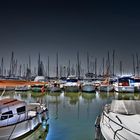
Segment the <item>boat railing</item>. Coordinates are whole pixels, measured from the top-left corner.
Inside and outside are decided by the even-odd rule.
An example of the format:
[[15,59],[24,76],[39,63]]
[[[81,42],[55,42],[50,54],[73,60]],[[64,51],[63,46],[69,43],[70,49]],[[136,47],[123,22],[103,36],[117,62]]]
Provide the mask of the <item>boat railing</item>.
[[[121,127],[119,128],[121,129],[118,129],[115,131],[114,132],[112,128],[112,130],[114,133],[114,139],[117,134],[117,132],[122,130],[123,129],[124,129],[136,135],[140,136],[140,133],[135,132],[124,126],[121,121],[119,117],[116,115],[116,117],[120,123],[117,122],[112,119],[107,115],[106,114],[104,110],[103,113],[103,118],[102,122],[105,118],[104,117],[108,118],[109,122],[111,121],[112,122]],[[110,127],[111,127],[111,126],[110,125]]]

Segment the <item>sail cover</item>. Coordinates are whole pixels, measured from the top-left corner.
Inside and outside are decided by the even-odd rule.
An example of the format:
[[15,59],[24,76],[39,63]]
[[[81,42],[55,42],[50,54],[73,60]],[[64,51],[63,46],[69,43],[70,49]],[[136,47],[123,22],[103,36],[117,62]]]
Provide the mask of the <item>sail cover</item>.
[[131,115],[140,114],[140,101],[132,100],[113,100],[111,104],[111,112],[118,113],[118,114]]

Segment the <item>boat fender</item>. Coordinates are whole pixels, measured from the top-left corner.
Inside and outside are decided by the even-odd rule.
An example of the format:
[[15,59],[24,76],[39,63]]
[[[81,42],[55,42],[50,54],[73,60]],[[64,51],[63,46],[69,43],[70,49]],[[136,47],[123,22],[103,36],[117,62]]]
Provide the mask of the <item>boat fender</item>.
[[44,113],[43,111],[43,115],[42,120],[48,120],[49,117],[48,112],[49,111],[45,111]]
[[45,129],[46,129],[47,123],[46,119],[45,121],[44,119],[42,123],[42,128]]
[[42,123],[42,121],[41,114],[39,113],[37,113],[38,122],[41,123]]
[[41,88],[41,92],[44,93],[45,91],[45,87],[43,85]]
[[30,121],[29,119],[30,123],[30,129],[33,130],[34,128],[34,123],[32,118]]

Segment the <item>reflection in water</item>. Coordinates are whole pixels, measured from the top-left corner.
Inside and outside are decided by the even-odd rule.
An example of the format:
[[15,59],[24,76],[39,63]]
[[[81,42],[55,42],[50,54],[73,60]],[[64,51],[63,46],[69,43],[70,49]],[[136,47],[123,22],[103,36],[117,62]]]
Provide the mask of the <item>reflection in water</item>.
[[93,99],[96,98],[96,94],[94,93],[82,93],[82,98],[88,101],[92,102]]
[[65,98],[66,97],[69,97],[70,98],[69,103],[72,105],[76,105],[76,103],[77,103],[79,99],[80,93],[74,92],[68,92],[64,93]]
[[94,123],[96,118],[102,111],[103,106],[107,103],[109,103],[114,99],[120,99],[118,100],[125,99],[132,99],[139,100],[140,98],[140,94],[127,94],[121,93],[123,94],[113,92],[109,93],[105,92],[98,93],[100,92],[94,93],[63,93],[65,92],[59,93],[46,93],[42,95],[42,93],[36,93],[35,95],[31,92],[5,92],[4,96],[2,97],[11,97],[21,99],[26,101],[27,102],[37,102],[48,105],[47,106],[49,111],[49,122],[48,120],[49,126],[49,132],[46,139],[47,140],[93,140],[94,138]]
[[55,108],[56,112],[55,110],[56,113],[55,115],[56,115],[55,119],[58,119],[58,113],[60,101],[59,97],[61,94],[62,93],[55,92],[51,92],[47,94],[50,95],[48,96],[55,97],[55,101],[51,102],[53,101],[50,102],[53,103],[56,105],[56,110]]
[[113,97],[114,99],[114,94],[115,96],[114,92],[100,92],[100,94],[99,95],[101,99],[105,99]]
[[136,93],[120,93],[122,94],[118,93],[117,92],[118,96],[117,95],[118,98],[116,99],[121,100],[140,100],[140,94]]
[[46,93],[44,92],[31,92],[31,96],[34,98],[38,97],[42,97],[45,96]]
[[90,116],[90,105],[92,102],[92,100],[96,98],[96,94],[94,93],[84,93],[83,91],[82,95],[83,101],[84,99],[85,104],[88,104],[86,106],[87,110],[86,108],[87,112],[86,110],[87,118],[88,120]]

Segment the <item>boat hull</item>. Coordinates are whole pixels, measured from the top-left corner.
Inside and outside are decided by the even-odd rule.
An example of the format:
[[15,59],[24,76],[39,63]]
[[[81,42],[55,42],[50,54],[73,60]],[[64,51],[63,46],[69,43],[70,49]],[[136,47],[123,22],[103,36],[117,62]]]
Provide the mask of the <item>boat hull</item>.
[[134,87],[132,86],[115,86],[114,89],[116,92],[125,93],[134,93]]
[[41,92],[41,88],[37,87],[35,88],[30,89],[34,92]]
[[50,87],[50,92],[61,92],[61,88],[59,87]]
[[[47,110],[44,110],[43,112],[39,114],[41,116],[39,116],[37,115],[31,118],[29,118],[20,122],[13,124],[5,126],[1,126],[0,129],[0,140],[9,140],[16,139],[26,134],[27,133],[31,132],[29,131],[34,131],[36,127],[37,127],[41,124],[43,120],[41,122],[39,118],[40,117],[42,117],[40,118],[44,117],[44,113],[47,113]],[[46,119],[48,118],[43,118]]]
[[106,92],[110,92],[114,90],[114,87],[113,86],[101,85],[99,89],[100,89],[100,91]]
[[101,115],[100,122],[100,126],[101,134],[104,136],[105,140],[140,140],[140,132],[139,134],[140,124],[139,126],[140,111],[136,108],[139,108],[140,102],[140,101],[128,100],[115,100],[110,104],[106,104],[104,107],[104,109]]
[[78,92],[79,91],[79,87],[77,86],[65,86],[64,89],[66,92]]
[[[114,140],[112,139],[119,140],[139,140],[140,138],[139,134],[137,132],[136,133],[132,133],[133,132],[134,132],[136,131],[134,131],[131,129],[133,128],[137,128],[138,131],[139,129],[139,125],[137,125],[133,124],[130,120],[129,122],[130,123],[132,123],[130,128],[126,127],[128,129],[123,128],[125,127],[125,124],[124,127],[123,126],[122,128],[123,124],[120,124],[119,120],[116,119],[116,115],[119,118],[121,118],[120,120],[122,121],[122,117],[120,116],[122,115],[114,114],[113,115],[109,116],[111,115],[107,116],[109,115],[104,116],[104,114],[101,118],[100,125],[101,132],[105,140]],[[132,116],[126,116],[123,121],[128,119],[131,120],[132,119],[129,119]],[[111,117],[113,121],[111,121],[107,118],[110,117]],[[133,120],[134,119],[138,118],[134,116],[134,117]],[[121,125],[118,125],[119,124]],[[132,132],[131,131],[132,130],[132,131]]]
[[81,89],[83,93],[84,92],[95,92],[95,87],[92,85],[83,85]]

